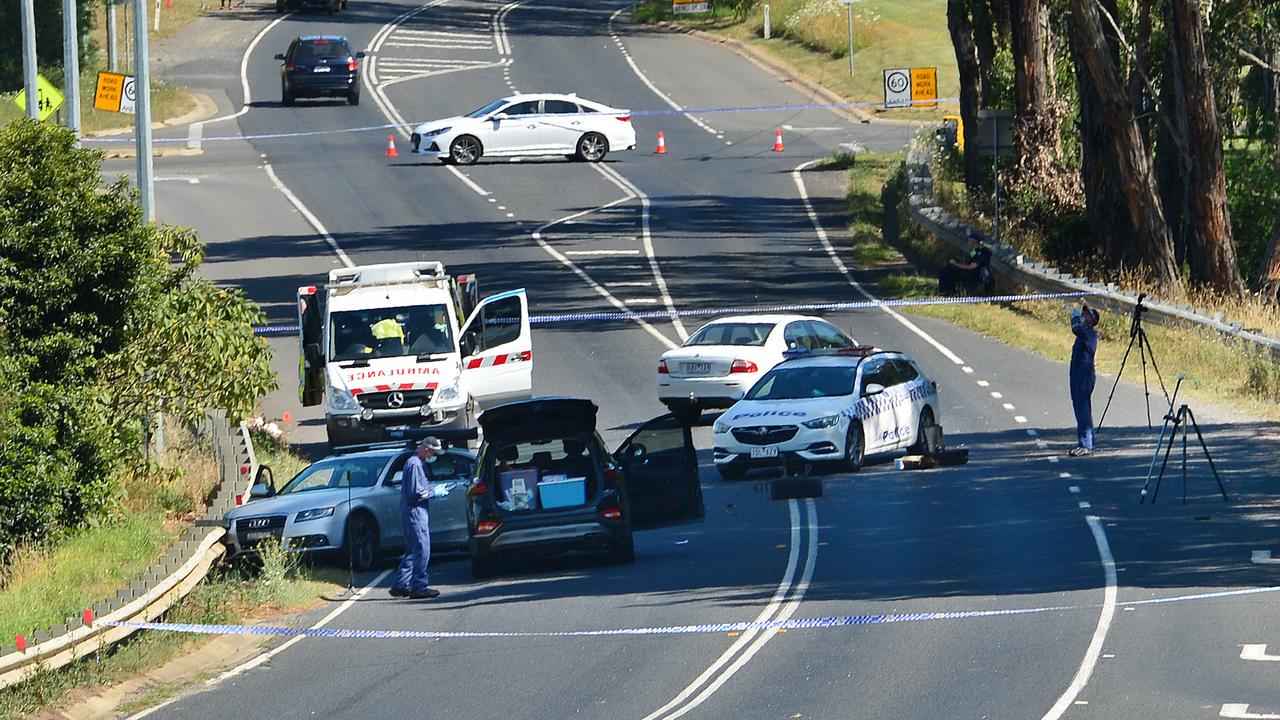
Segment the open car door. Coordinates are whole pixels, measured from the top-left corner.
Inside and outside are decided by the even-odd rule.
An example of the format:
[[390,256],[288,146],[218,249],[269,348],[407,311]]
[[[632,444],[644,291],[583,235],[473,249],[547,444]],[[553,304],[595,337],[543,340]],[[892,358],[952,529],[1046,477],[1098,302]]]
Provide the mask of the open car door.
[[698,473],[698,464],[687,415],[666,414],[649,421],[633,433],[614,453],[614,458],[622,468],[633,530],[700,521],[705,513]]
[[319,295],[316,286],[298,287],[298,317],[300,344],[299,371],[299,389],[300,401],[303,406],[313,406],[321,404],[323,396],[325,377],[325,363],[322,348],[322,319],[319,304]]
[[533,359],[527,295],[523,288],[489,297],[479,303],[463,327],[460,342],[463,366],[462,377],[466,389],[470,396],[486,404],[527,397],[531,394]]

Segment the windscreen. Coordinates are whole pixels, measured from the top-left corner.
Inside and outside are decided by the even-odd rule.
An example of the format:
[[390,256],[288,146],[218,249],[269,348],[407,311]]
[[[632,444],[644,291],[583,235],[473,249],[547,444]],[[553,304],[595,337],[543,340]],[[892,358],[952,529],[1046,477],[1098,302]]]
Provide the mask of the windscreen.
[[370,457],[352,457],[323,460],[308,467],[288,482],[278,493],[280,495],[335,488],[367,488],[375,485],[383,468],[387,464],[389,457],[382,455]]
[[473,118],[483,118],[506,104],[507,100],[499,100],[490,103],[466,115],[466,117]]
[[853,393],[856,374],[856,366],[805,366],[803,367],[780,367],[772,370],[754,386],[746,395],[746,400],[779,400],[816,398],[849,395]]
[[763,346],[774,325],[769,323],[718,323],[703,327],[687,340],[682,346],[730,345],[735,346]]
[[455,347],[446,307],[442,304],[331,312],[329,331],[331,360],[335,362],[453,352]]
[[318,40],[300,43],[295,51],[294,61],[305,61],[319,59],[346,59],[352,56],[350,48],[344,42],[322,39]]

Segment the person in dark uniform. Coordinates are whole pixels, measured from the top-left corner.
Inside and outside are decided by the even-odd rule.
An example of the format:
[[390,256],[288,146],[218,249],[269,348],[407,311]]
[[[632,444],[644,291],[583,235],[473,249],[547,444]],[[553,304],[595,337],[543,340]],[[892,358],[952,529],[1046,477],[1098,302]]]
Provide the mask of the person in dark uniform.
[[939,293],[946,295],[955,294],[958,283],[963,282],[966,286],[974,287],[980,284],[982,271],[989,265],[992,255],[991,250],[983,244],[981,235],[977,231],[969,229],[967,237],[968,254],[964,260],[951,260],[939,271]]
[[1094,446],[1094,430],[1091,412],[1091,397],[1096,381],[1095,360],[1098,338],[1095,328],[1099,319],[1099,312],[1085,304],[1073,311],[1071,322],[1072,331],[1075,337],[1069,369],[1069,382],[1071,397],[1077,428],[1078,445],[1067,454],[1074,457],[1086,456],[1092,453]]
[[406,547],[394,578],[390,593],[393,597],[407,597],[413,599],[429,599],[439,596],[439,591],[428,587],[428,568],[430,556],[430,544],[428,514],[428,504],[431,491],[425,464],[433,462],[443,449],[439,440],[434,437],[425,437],[418,443],[415,454],[409,458],[405,465],[401,487],[401,511]]

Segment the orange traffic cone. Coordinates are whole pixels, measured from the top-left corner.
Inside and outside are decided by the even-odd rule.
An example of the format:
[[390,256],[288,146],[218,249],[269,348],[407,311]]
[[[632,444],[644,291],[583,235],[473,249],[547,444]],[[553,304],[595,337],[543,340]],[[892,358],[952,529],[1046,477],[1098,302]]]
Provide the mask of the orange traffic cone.
[[654,154],[665,154],[667,153],[664,133],[659,130],[657,138],[657,146]]
[[782,129],[777,129],[775,135],[775,142],[773,148],[773,152],[784,152],[784,147]]
[[388,137],[388,143],[385,156],[389,158],[399,157],[394,143],[394,136],[389,134]]

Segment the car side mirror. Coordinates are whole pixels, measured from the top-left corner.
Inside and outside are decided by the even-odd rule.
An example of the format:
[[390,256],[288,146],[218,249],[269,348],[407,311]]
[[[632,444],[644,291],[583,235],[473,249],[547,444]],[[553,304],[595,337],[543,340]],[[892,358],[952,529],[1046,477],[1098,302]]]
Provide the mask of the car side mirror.
[[501,112],[490,116],[490,119],[496,121],[508,120],[510,116],[506,112]]
[[285,55],[282,53],[278,53],[274,55],[274,59],[282,61],[285,60]]
[[257,499],[268,498],[274,496],[275,492],[273,487],[266,483],[260,482],[252,486],[249,495],[250,499]]
[[884,392],[886,388],[882,385],[877,383],[870,383],[864,388],[863,395],[868,397],[880,394]]
[[357,59],[361,59],[366,57],[366,52],[364,51],[358,51],[355,56]]
[[625,454],[628,458],[635,459],[643,457],[646,453],[647,449],[644,445],[637,443],[631,445],[626,449]]

